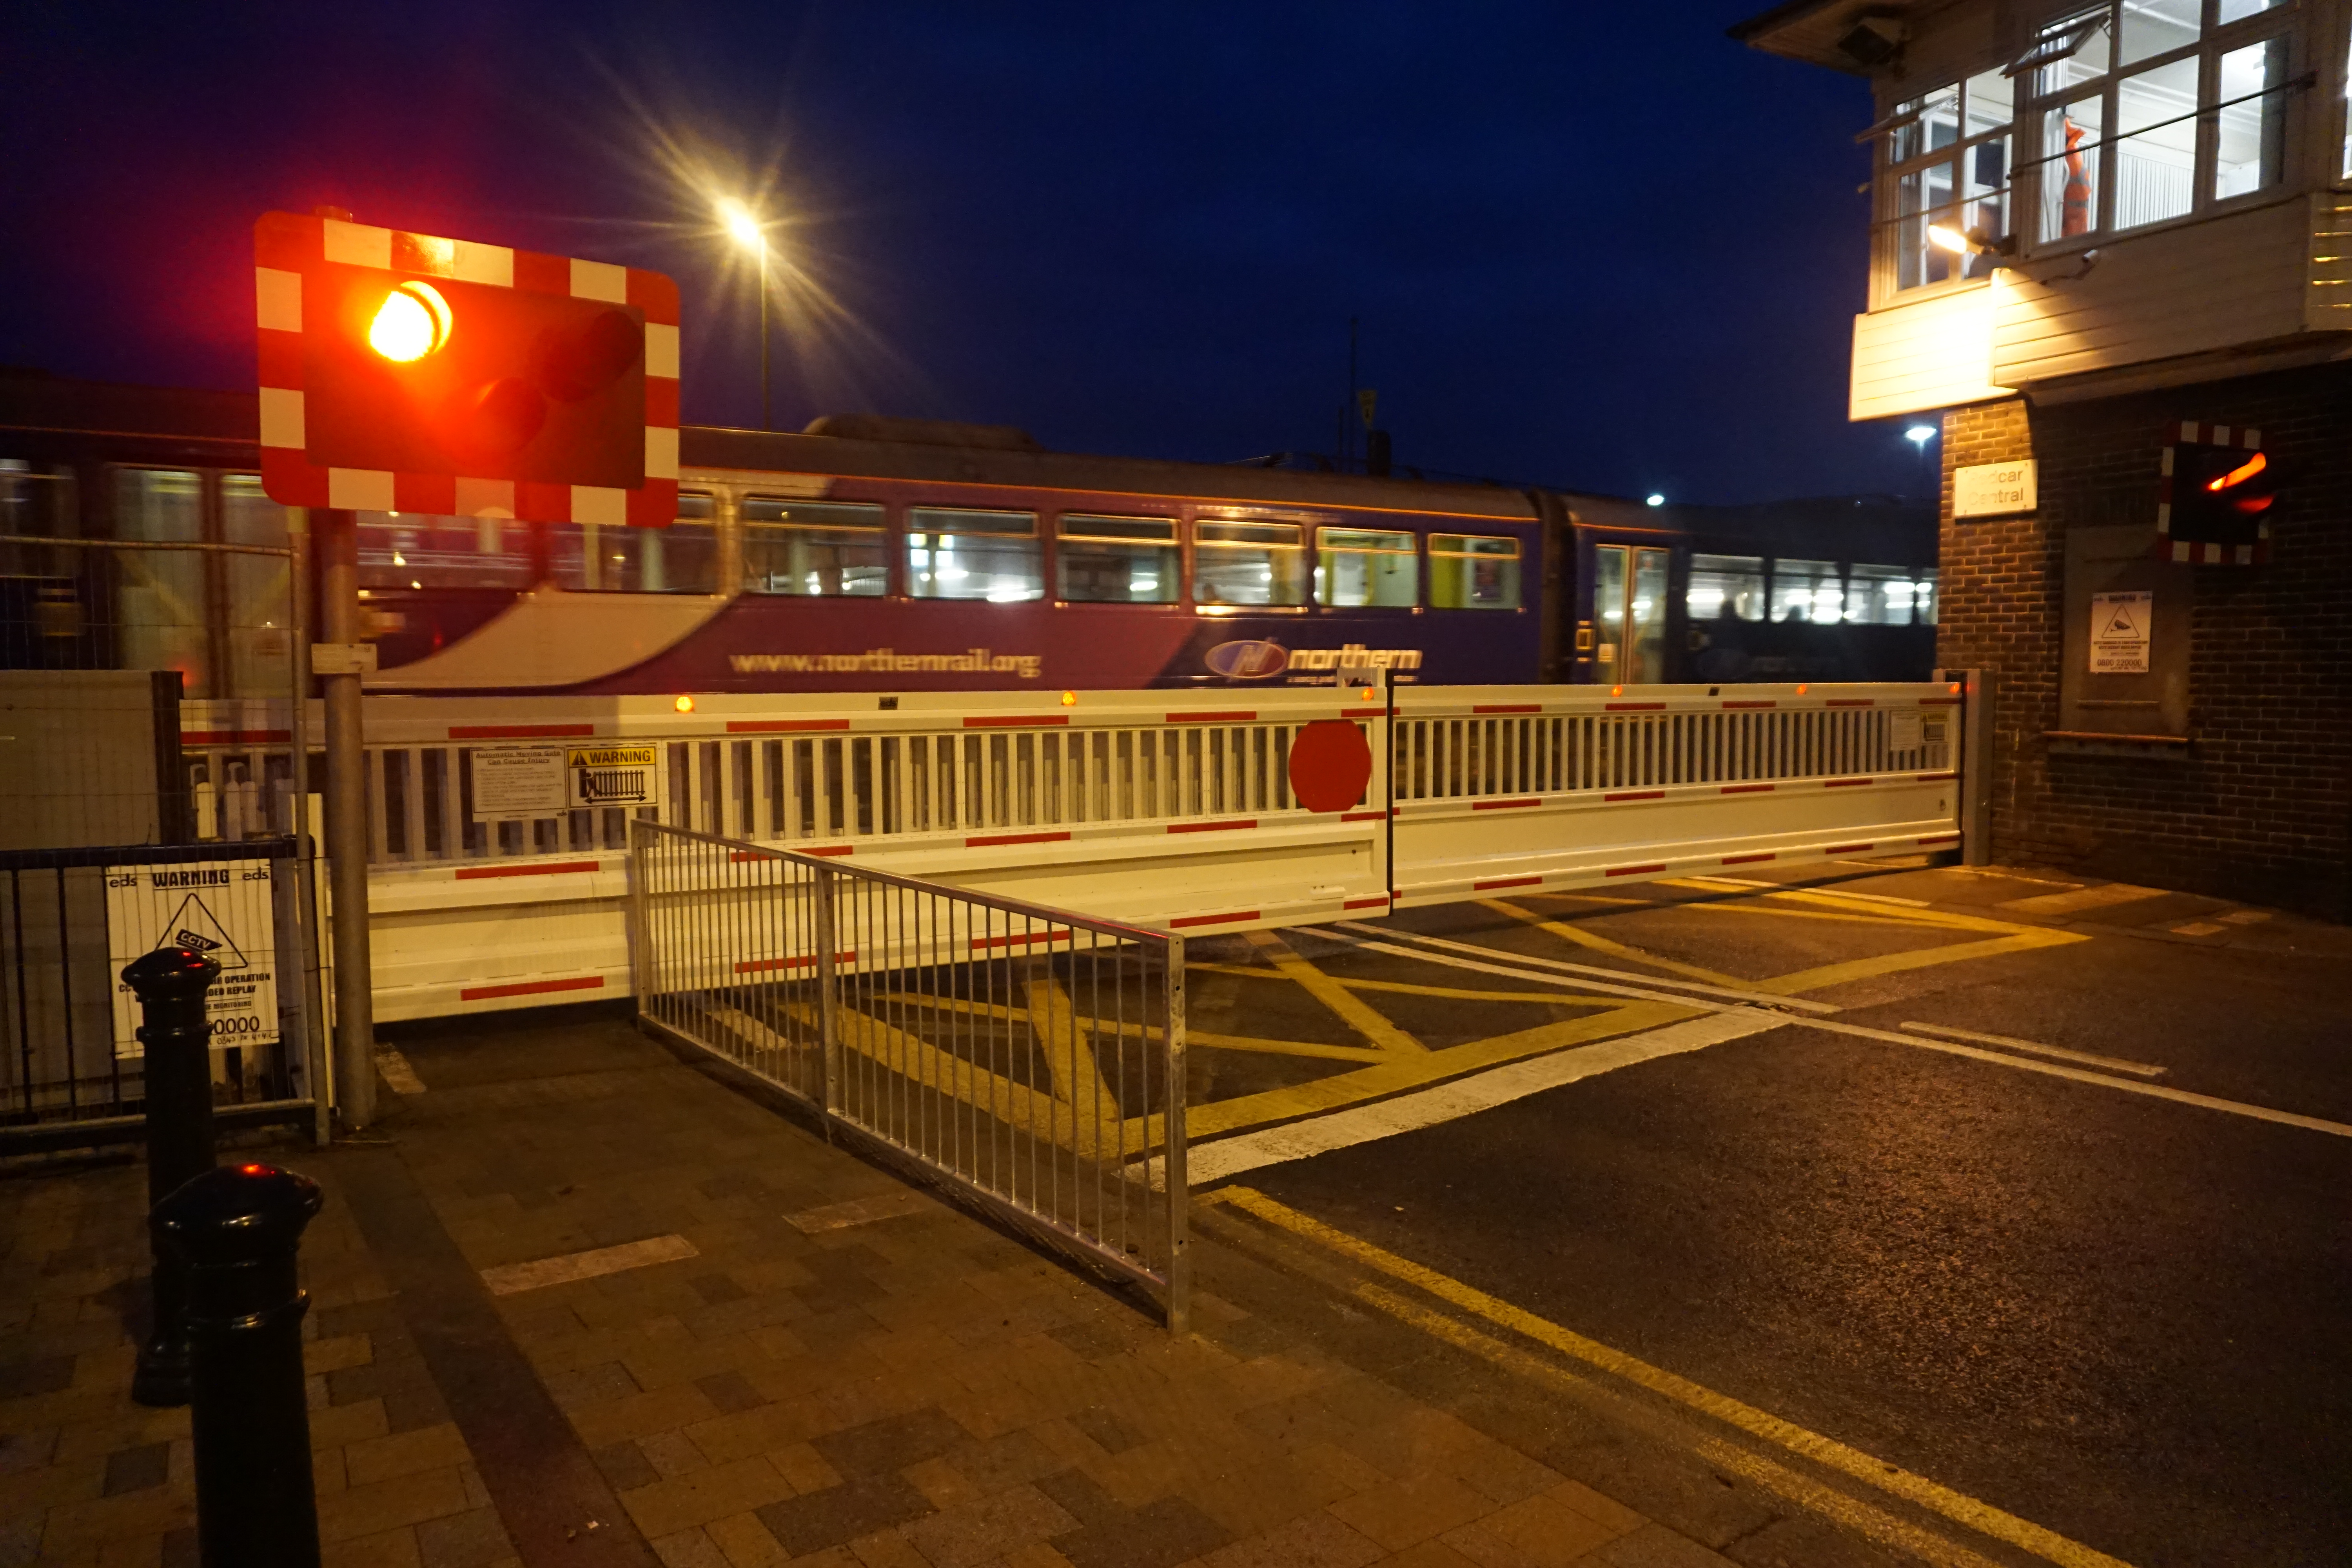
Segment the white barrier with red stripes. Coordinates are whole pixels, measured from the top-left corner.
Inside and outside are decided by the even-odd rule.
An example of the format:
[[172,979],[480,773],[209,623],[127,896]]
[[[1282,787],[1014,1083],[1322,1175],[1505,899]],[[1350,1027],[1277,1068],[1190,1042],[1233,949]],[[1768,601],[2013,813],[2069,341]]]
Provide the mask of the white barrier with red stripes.
[[[1943,686],[1398,688],[1394,693],[1331,689],[695,697],[689,709],[668,698],[366,699],[373,928],[378,1016],[392,1019],[627,995],[631,983],[625,814],[608,806],[516,823],[473,822],[472,770],[482,753],[518,746],[634,742],[658,747],[665,798],[643,811],[674,826],[763,842],[1138,924],[1203,935],[1370,914],[1512,889],[1566,888],[1728,867],[1958,845],[1958,690]],[[188,702],[182,732],[204,837],[245,837],[283,826],[286,721],[281,704]],[[1313,724],[1322,747],[1340,722],[1362,740],[1363,784],[1323,771],[1294,788],[1292,757]]]

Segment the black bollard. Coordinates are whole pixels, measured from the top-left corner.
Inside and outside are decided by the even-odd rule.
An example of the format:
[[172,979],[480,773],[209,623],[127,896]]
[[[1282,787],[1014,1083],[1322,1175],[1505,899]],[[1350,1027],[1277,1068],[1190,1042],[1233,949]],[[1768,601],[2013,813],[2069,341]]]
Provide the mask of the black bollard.
[[300,1235],[323,1201],[320,1186],[305,1175],[250,1162],[205,1172],[156,1205],[150,1221],[159,1246],[175,1253],[187,1268],[193,1431],[201,1563],[207,1568],[316,1568],[320,1562],[300,1333],[309,1299],[299,1284],[297,1258]]
[[[148,1151],[148,1192],[151,1208],[215,1163],[206,993],[220,972],[217,962],[188,949],[169,946],[148,952],[126,966],[121,973],[141,1002],[143,1022],[137,1035],[144,1048],[144,1086]],[[153,1331],[138,1356],[131,1391],[133,1401],[150,1406],[176,1406],[189,1402],[188,1340],[182,1321],[185,1286],[181,1266],[157,1244],[152,1273]]]

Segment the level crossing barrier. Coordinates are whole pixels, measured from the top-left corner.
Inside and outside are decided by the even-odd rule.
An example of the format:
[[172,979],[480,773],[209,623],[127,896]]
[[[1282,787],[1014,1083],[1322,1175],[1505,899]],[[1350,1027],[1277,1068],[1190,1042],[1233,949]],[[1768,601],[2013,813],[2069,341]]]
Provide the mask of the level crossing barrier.
[[1183,1329],[1188,1298],[1183,937],[1003,897],[974,893],[754,842],[638,820],[631,823],[636,1004],[641,1022],[789,1098],[883,1159],[976,1202],[1041,1238],[1162,1295],[1172,1330]]
[[[1748,865],[1956,847],[1959,831],[1959,683],[1612,688],[1559,686],[1171,691],[368,699],[366,714],[373,961],[379,1016],[400,1018],[627,995],[634,983],[626,909],[631,825],[646,821],[1145,925],[1202,935],[1373,914],[1512,888],[1567,888]],[[652,798],[637,805],[593,805],[501,821],[475,787],[483,769],[518,750],[615,747],[650,747]],[[182,750],[207,779],[273,776],[288,721],[268,704],[186,704]],[[1302,734],[1317,723],[1353,728],[1373,762],[1361,788],[1337,810],[1313,810],[1294,790],[1289,762]],[[199,830],[280,820],[255,802],[207,811],[197,786]]]

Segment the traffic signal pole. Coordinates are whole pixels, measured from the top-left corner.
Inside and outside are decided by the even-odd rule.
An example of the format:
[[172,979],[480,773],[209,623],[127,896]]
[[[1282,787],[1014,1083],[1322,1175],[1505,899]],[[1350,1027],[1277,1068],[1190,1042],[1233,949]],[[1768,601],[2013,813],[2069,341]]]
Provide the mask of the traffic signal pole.
[[366,1127],[374,1118],[373,1002],[367,868],[368,809],[362,707],[361,636],[356,516],[348,510],[322,510],[312,512],[319,563],[321,643],[336,650],[319,658],[324,700],[327,777],[326,840],[330,863],[335,1027],[334,1072],[340,1117],[348,1131]]

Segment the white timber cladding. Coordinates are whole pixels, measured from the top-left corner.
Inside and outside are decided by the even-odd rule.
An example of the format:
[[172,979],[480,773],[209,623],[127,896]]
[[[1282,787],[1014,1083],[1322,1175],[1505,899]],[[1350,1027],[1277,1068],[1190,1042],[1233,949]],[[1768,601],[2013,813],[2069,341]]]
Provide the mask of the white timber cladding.
[[1910,300],[1854,318],[1850,418],[1857,421],[1959,405],[2010,395],[2015,388],[2000,383],[1992,374],[1994,306],[1992,283],[1978,282]]
[[2003,269],[1993,285],[1992,377],[2011,386],[2282,338],[2304,331],[2309,244],[2307,200],[2299,199],[2104,243],[2090,270],[2048,263],[2031,269],[2050,280],[2038,282],[2026,269]]
[[2326,191],[2313,195],[2310,205],[2310,261],[2305,302],[2305,325],[2311,331],[2352,331],[2352,192]]
[[[1956,846],[1959,695],[1948,684],[1805,687],[1405,688],[1387,706],[1340,691],[1145,691],[1058,694],[906,694],[887,711],[865,696],[710,695],[682,714],[666,698],[370,699],[365,705],[373,954],[379,1016],[417,1017],[629,994],[627,814],[618,808],[569,811],[532,822],[474,823],[464,808],[474,754],[485,747],[653,744],[667,778],[659,821],[1171,931],[1227,933],[1467,899],[1501,888],[1572,888],[1736,866]],[[183,747],[207,832],[261,832],[264,807],[205,810],[248,780],[279,777],[289,718],[280,703],[218,701],[183,704]],[[1305,725],[1342,721],[1362,733],[1375,765],[1355,808],[1317,813],[1291,796],[1287,759]]]

